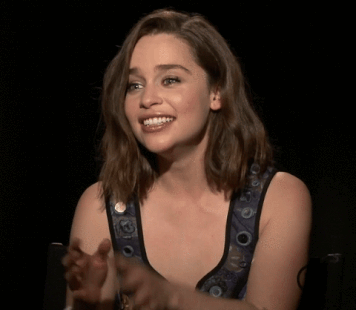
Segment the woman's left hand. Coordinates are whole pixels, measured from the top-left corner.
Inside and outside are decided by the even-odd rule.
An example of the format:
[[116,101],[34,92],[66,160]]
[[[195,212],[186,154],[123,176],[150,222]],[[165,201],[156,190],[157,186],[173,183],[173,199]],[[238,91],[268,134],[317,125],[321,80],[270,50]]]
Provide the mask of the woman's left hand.
[[141,263],[132,258],[128,259],[118,253],[115,258],[117,270],[120,277],[120,290],[125,294],[130,295],[130,302],[133,302],[133,307],[131,304],[128,308],[138,310],[173,310],[178,309],[179,300],[178,299],[178,286],[173,285],[163,278],[149,269]]

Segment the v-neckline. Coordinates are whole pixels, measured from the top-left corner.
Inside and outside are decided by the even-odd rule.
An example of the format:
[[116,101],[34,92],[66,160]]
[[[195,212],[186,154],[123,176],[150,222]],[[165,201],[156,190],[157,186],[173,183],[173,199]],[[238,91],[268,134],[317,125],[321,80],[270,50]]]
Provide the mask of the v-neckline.
[[[200,289],[203,285],[205,281],[209,278],[218,270],[224,265],[228,256],[230,243],[230,233],[232,217],[234,206],[233,202],[236,197],[236,193],[233,193],[230,200],[228,213],[226,221],[225,232],[225,242],[223,254],[220,260],[216,266],[199,280],[195,286],[195,289]],[[145,246],[143,232],[141,213],[140,205],[138,199],[134,200],[135,211],[137,218],[137,224],[139,244],[141,252],[142,260],[151,270],[164,279],[168,281],[165,277],[158,272],[151,264],[148,259]]]

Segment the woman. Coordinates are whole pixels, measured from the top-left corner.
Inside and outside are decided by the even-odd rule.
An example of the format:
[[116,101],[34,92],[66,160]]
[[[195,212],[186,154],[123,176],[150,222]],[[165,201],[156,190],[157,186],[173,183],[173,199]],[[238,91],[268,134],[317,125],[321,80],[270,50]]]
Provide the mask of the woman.
[[138,22],[127,37],[120,51],[108,67],[104,80],[102,111],[106,127],[102,143],[104,161],[99,182],[88,188],[79,201],[74,217],[68,254],[64,260],[68,285],[67,305],[77,309],[219,309],[296,309],[301,293],[298,283],[298,271],[307,264],[311,216],[311,204],[309,192],[302,182],[290,174],[278,172],[273,168],[272,153],[264,128],[247,98],[244,81],[239,64],[221,35],[202,16],[185,14],[169,10],[160,10],[148,15]]

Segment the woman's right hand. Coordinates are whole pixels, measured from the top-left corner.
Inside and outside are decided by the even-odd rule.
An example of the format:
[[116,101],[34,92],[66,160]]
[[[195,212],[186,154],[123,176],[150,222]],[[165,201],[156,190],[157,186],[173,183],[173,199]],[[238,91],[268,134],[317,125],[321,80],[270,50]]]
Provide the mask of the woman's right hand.
[[73,294],[73,298],[88,303],[98,303],[101,298],[101,291],[108,273],[108,254],[111,248],[111,243],[109,239],[105,239],[100,243],[96,252],[92,255],[85,253],[81,250],[80,243],[81,243],[79,239],[74,239],[69,246],[68,252],[62,261],[65,268],[65,277],[69,287]]

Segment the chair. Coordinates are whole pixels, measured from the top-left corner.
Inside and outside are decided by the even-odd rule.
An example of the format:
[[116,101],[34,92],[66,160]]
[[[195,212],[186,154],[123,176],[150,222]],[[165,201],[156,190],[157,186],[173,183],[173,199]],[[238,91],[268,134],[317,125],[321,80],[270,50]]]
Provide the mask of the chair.
[[66,282],[64,276],[64,268],[61,261],[67,251],[67,247],[59,243],[51,243],[48,248],[47,259],[47,270],[45,284],[44,297],[43,306],[43,310],[62,310],[65,308]]
[[342,281],[344,262],[344,255],[337,253],[333,254],[328,254],[321,258],[311,258],[307,267],[306,277],[300,304],[298,310],[310,309],[317,310],[343,310],[341,301],[342,297]]

